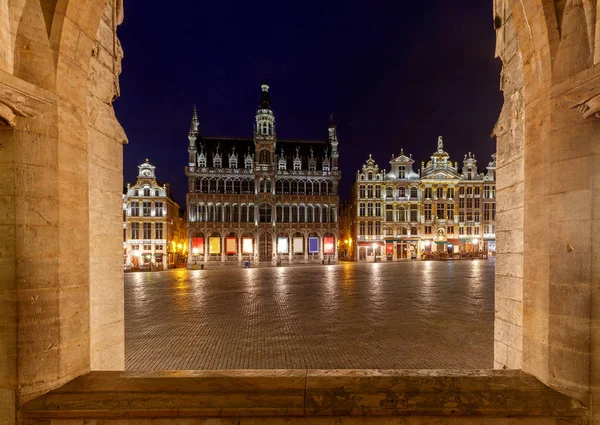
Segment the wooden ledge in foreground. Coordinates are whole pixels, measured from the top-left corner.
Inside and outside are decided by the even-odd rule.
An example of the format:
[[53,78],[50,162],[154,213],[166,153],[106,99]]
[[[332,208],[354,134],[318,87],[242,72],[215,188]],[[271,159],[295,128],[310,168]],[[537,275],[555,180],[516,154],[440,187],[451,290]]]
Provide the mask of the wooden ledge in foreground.
[[263,417],[399,416],[510,417],[566,418],[586,415],[586,410],[579,402],[548,387],[535,378],[520,371],[487,370],[483,371],[409,370],[242,370],[236,371],[163,371],[141,372],[92,372],[25,404],[20,412],[21,419],[126,419],[160,418]]

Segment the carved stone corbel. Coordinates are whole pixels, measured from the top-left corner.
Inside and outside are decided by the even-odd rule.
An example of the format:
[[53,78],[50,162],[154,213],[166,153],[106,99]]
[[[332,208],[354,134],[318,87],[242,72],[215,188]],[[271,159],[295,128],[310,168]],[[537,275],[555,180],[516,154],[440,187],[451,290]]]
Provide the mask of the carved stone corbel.
[[48,91],[3,71],[0,71],[0,125],[6,125],[12,128],[16,127],[16,116],[31,118],[41,115],[49,111],[56,101],[56,95]]
[[[559,101],[560,106],[567,110],[575,109],[579,111],[584,119],[592,117],[600,118],[600,67],[592,67],[579,74],[565,83],[557,85],[553,89],[554,95]],[[565,87],[568,84],[570,88]]]

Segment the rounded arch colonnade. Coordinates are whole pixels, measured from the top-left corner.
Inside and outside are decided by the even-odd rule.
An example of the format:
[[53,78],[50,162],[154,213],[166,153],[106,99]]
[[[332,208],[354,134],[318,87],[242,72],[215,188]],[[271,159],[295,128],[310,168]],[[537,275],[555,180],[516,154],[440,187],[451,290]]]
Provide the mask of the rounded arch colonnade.
[[[0,417],[15,418],[15,407],[90,370],[119,370],[124,368],[124,327],[121,237],[122,145],[127,141],[110,104],[119,93],[118,82],[122,54],[115,32],[123,17],[121,0],[0,1],[0,143],[3,147],[0,169],[6,181],[14,182],[3,195],[3,230],[0,234],[3,292],[7,294],[0,318],[7,331],[0,334],[0,347],[6,347],[7,361],[0,365],[0,375],[7,377],[0,388]],[[600,368],[598,321],[596,288],[599,275],[596,258],[598,245],[597,216],[598,163],[600,70],[599,13],[597,0],[495,0],[494,7],[498,55],[503,61],[502,87],[506,102],[494,132],[498,145],[498,255],[496,273],[495,368],[519,368],[585,403],[597,400],[595,386]],[[32,268],[45,273],[29,274]]]

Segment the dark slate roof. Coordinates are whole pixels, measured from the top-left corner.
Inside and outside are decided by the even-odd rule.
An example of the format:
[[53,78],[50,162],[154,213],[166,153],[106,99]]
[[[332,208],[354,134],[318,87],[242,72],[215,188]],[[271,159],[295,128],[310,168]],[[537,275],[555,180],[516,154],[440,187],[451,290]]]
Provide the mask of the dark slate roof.
[[[293,170],[293,160],[296,155],[296,149],[299,148],[299,155],[302,161],[302,169],[307,170],[311,147],[312,147],[318,170],[322,169],[322,162],[326,147],[331,161],[331,146],[328,140],[309,140],[287,139],[278,139],[276,142],[275,151],[277,156],[276,160],[278,161],[282,147],[287,161],[287,169]],[[215,154],[218,146],[222,156],[223,167],[228,167],[228,156],[234,147],[238,157],[238,166],[243,168],[244,161],[244,157],[248,152],[255,154],[255,147],[254,140],[250,138],[205,137],[200,136],[196,141],[196,145],[199,153],[201,145],[207,155],[208,165],[211,168],[213,155]]]

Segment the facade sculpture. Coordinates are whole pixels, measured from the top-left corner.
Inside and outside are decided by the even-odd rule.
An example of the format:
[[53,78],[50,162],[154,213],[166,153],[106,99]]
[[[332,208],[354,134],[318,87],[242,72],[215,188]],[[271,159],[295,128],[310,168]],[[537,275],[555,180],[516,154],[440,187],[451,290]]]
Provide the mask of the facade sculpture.
[[283,140],[277,138],[274,114],[270,103],[269,88],[265,80],[261,88],[261,96],[252,139],[205,137],[198,133],[199,122],[197,112],[194,108],[189,137],[189,160],[186,172],[189,184],[187,196],[188,223],[188,266],[193,267],[206,263],[296,263],[319,262],[333,263],[337,261],[338,217],[338,185],[340,178],[337,128],[330,117],[328,140]]
[[357,173],[351,196],[354,207],[344,210],[353,215],[349,218],[353,241],[352,258],[357,261],[390,261],[421,258],[422,254],[441,253],[448,255],[475,253],[494,254],[496,250],[495,240],[496,190],[495,174],[496,164],[494,154],[487,168],[487,173],[478,173],[476,157],[469,152],[464,158],[461,172],[444,150],[442,137],[439,136],[436,150],[427,163],[422,163],[418,173],[414,171],[412,155],[406,156],[402,150],[398,157],[392,156],[390,173],[380,168],[371,156]]

